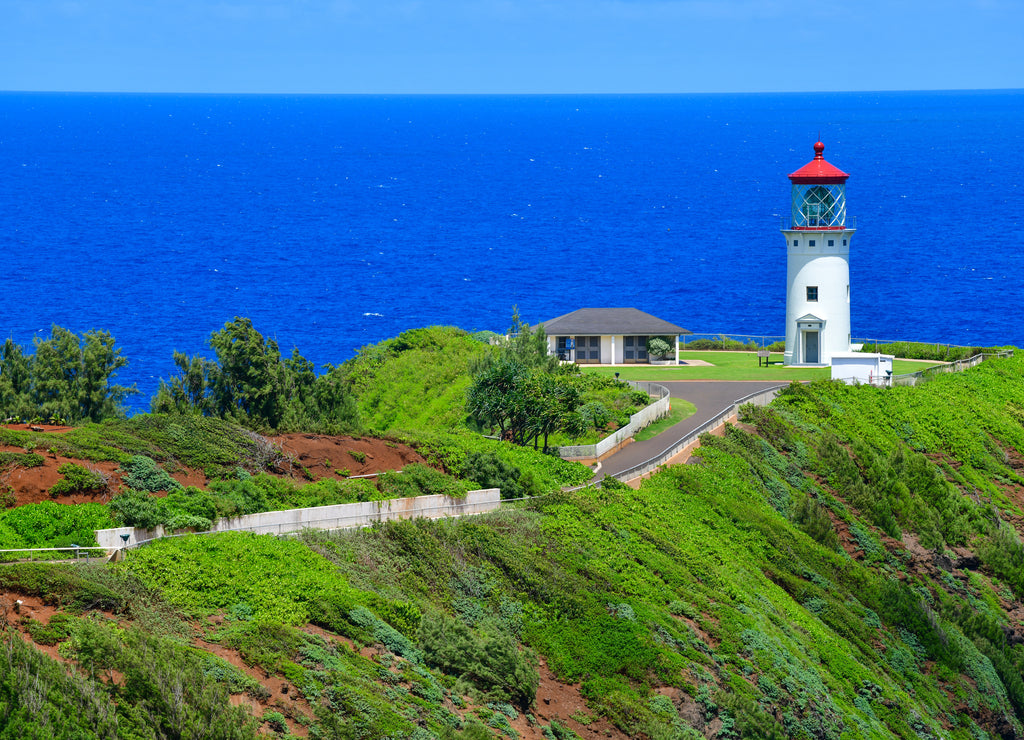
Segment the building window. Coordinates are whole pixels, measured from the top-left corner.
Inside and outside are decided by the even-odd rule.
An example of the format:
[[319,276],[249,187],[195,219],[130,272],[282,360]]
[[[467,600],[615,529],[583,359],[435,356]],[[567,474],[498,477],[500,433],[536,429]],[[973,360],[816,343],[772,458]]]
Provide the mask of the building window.
[[818,302],[818,286],[807,286],[806,291],[806,300],[809,302]]
[[828,246],[830,247],[834,247],[835,245],[835,243],[833,239],[829,239],[828,242]]
[[810,240],[809,241],[809,246],[812,247],[816,246],[816,240],[812,240],[814,239]]
[[843,246],[847,246],[847,241],[844,237],[843,242]]
[[797,246],[799,245],[799,241],[796,239],[794,239],[793,242],[793,246]]

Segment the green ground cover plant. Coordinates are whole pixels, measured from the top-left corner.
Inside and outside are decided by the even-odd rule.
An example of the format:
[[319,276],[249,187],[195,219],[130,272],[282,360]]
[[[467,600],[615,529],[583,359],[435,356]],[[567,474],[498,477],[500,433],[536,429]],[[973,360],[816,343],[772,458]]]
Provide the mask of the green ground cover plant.
[[127,419],[109,419],[99,423],[88,423],[62,433],[35,432],[0,428],[0,443],[22,447],[27,451],[44,450],[67,457],[95,461],[111,461],[131,466],[133,457],[144,456],[166,465],[183,465],[203,470],[212,478],[228,474],[240,467],[254,473],[286,462],[278,449],[265,438],[236,424],[219,419],[192,415],[139,414]]
[[668,416],[649,425],[638,432],[634,437],[635,441],[643,441],[657,436],[669,428],[691,416],[696,412],[696,407],[685,399],[671,398],[670,403],[670,412]]
[[0,512],[0,549],[25,548],[68,547],[75,545],[87,547],[96,545],[94,530],[114,526],[114,521],[105,505],[97,503],[88,503],[73,505],[45,501],[35,504],[28,504]]

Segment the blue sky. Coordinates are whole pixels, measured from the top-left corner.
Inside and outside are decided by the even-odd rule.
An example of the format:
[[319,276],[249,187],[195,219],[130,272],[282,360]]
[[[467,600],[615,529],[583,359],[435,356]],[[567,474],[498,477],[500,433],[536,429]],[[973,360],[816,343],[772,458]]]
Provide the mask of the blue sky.
[[820,2],[765,0],[0,0],[0,90],[292,93],[659,93],[1024,88],[1024,0],[835,0]]

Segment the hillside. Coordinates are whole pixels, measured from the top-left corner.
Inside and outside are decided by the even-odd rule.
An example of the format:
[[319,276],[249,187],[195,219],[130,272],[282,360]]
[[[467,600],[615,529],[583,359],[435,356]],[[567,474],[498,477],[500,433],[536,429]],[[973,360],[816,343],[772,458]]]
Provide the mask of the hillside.
[[[1015,358],[936,378],[917,388],[880,389],[819,383],[791,387],[767,409],[748,408],[723,437],[706,436],[692,464],[662,470],[635,490],[621,485],[544,495],[471,520],[401,522],[359,531],[313,532],[281,539],[231,534],[165,540],[136,551],[118,565],[0,565],[0,584],[9,625],[0,680],[0,737],[252,737],[258,735],[327,738],[639,737],[658,738],[1010,738],[1024,736],[1024,546],[1024,359]],[[412,446],[424,460],[460,477],[474,450],[491,452],[545,483],[575,475],[529,450],[424,430]],[[215,478],[232,470],[226,439],[252,451],[225,430],[187,453]],[[101,449],[111,441],[89,426],[62,436]],[[133,422],[136,431],[168,428],[153,417]],[[124,457],[142,448],[123,435]],[[407,377],[397,368],[373,377]]]

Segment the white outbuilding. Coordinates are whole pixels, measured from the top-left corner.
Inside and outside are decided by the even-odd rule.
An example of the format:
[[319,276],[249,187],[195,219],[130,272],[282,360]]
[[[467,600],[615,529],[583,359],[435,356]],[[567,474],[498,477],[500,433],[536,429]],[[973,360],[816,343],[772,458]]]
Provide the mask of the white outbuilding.
[[849,262],[850,242],[855,231],[853,221],[847,222],[845,184],[849,176],[823,159],[824,144],[819,141],[814,144],[815,159],[788,176],[791,181],[791,219],[782,232],[787,241],[787,290],[784,365],[828,365],[836,354],[849,352],[851,347]]
[[894,355],[854,352],[833,353],[831,360],[831,379],[840,380],[848,384],[867,384],[880,386],[889,385],[893,370]]

